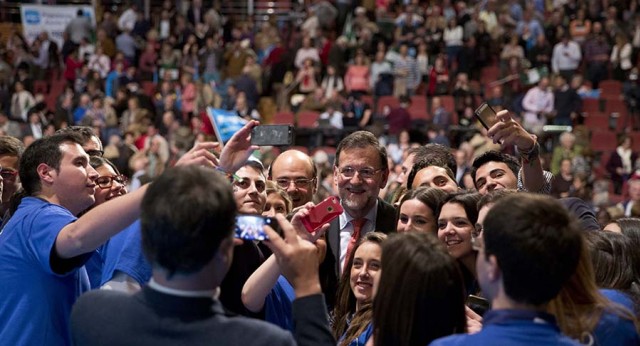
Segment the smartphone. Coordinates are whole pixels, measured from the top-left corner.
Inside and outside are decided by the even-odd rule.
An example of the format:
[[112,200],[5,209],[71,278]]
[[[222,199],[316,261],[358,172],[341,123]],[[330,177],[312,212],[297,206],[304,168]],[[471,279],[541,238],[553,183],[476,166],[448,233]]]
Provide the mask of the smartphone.
[[480,121],[484,128],[488,130],[490,128],[498,122],[495,111],[488,103],[484,102],[476,109],[474,113],[477,119]]
[[251,140],[251,145],[266,146],[290,146],[293,142],[293,127],[290,125],[258,125],[252,129]]
[[271,226],[276,231],[279,229],[277,220],[273,218],[267,217],[260,215],[237,215],[236,220],[235,237],[244,240],[255,240],[260,241],[269,239],[267,235],[264,231],[264,226],[267,225]]
[[490,310],[490,304],[488,300],[484,298],[477,296],[473,295],[469,295],[466,300],[466,304],[468,307],[479,315],[482,316],[488,311]]
[[309,210],[309,214],[301,220],[303,224],[309,233],[313,233],[319,229],[325,224],[331,221],[340,215],[344,211],[337,196],[331,196],[319,203]]

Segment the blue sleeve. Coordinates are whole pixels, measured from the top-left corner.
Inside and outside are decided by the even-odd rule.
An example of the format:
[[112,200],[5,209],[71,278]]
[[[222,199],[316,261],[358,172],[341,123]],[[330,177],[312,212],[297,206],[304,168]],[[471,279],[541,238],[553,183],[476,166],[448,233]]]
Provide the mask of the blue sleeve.
[[27,246],[45,272],[54,275],[59,275],[52,268],[51,261],[52,257],[51,254],[55,244],[58,235],[63,228],[77,219],[67,209],[54,205],[48,205],[38,209],[29,219],[24,221],[31,223],[25,226],[25,230],[29,230],[26,238]]
[[277,281],[274,287],[265,299],[265,319],[266,321],[277,325],[286,330],[293,331],[293,326],[292,305],[295,295],[293,288],[283,276],[280,276]]
[[105,255],[101,284],[102,286],[113,278],[115,271],[120,271],[133,278],[141,285],[147,284],[151,276],[151,267],[144,255],[142,249],[140,229],[140,221],[138,220],[121,232],[116,235],[110,240],[108,249]]

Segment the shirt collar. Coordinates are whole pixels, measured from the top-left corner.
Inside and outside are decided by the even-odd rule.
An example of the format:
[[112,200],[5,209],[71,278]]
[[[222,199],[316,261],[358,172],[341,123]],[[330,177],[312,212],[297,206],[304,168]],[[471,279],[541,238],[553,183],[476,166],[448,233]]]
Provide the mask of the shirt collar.
[[220,291],[219,287],[213,290],[201,290],[197,291],[183,290],[171,288],[162,285],[158,283],[152,278],[151,278],[148,284],[148,287],[156,291],[169,295],[177,296],[181,297],[198,298],[209,298],[216,299],[219,295]]
[[[365,216],[364,218],[374,224],[377,217],[378,204],[378,200],[377,198],[374,205]],[[340,228],[341,230],[345,228],[354,218],[345,211],[339,217],[340,224]]]

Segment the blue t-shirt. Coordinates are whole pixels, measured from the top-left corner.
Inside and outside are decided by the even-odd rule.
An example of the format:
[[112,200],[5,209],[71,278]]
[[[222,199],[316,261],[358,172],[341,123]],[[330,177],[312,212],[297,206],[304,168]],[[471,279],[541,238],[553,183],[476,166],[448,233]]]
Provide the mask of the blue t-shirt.
[[[594,345],[607,346],[609,345],[614,346],[635,346],[640,345],[640,338],[632,321],[621,317],[616,314],[609,312],[604,312],[598,322],[593,334],[595,341]],[[613,302],[617,303],[629,309],[629,312],[633,313],[633,302],[625,295],[621,292],[614,290],[604,289],[600,292]]]
[[69,325],[69,318],[72,306],[78,297],[90,288],[87,274],[82,265],[91,254],[73,259],[74,268],[62,275],[53,272],[50,261],[51,253],[59,232],[67,225],[75,221],[76,217],[63,207],[32,197],[25,197],[16,212],[8,222],[0,235],[0,313],[0,343],[4,345],[46,345],[50,346],[70,344]]
[[[366,345],[367,342],[371,336],[373,332],[373,327],[372,323],[369,323],[366,329],[355,339],[351,341],[348,345],[349,346],[362,346]],[[344,335],[343,335],[338,343],[340,344],[343,340],[344,339]]]
[[281,275],[278,279],[274,287],[265,299],[265,320],[281,327],[282,328],[293,332],[292,307],[292,303],[295,298],[295,293],[293,288],[284,276]]
[[475,346],[490,345],[531,345],[580,346],[581,344],[574,340],[562,334],[556,324],[553,316],[543,313],[538,313],[530,311],[516,310],[491,310],[486,313],[484,317],[484,324],[482,330],[475,334],[457,334],[437,339],[433,341],[430,345],[436,346],[465,345]]
[[104,268],[104,255],[109,242],[108,240],[105,244],[101,245],[89,259],[85,264],[85,268],[88,274],[91,289],[98,289],[101,285],[103,266]]
[[140,226],[140,221],[138,220],[122,231],[110,239],[104,254],[104,265],[102,271],[101,285],[103,285],[112,279],[116,271],[120,271],[136,280],[141,285],[147,284],[151,277],[151,266],[144,256],[142,250]]

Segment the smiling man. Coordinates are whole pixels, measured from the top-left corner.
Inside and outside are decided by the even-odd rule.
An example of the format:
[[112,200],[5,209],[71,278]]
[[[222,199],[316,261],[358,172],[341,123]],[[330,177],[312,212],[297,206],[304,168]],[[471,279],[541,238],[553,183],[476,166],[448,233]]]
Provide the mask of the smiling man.
[[0,234],[0,277],[5,279],[0,287],[0,320],[5,321],[0,327],[0,340],[7,344],[16,345],[37,344],[64,345],[69,343],[68,322],[72,304],[80,294],[88,289],[88,277],[83,265],[97,247],[135,220],[139,212],[139,203],[146,189],[122,197],[116,201],[99,206],[77,219],[77,215],[93,204],[95,183],[98,174],[89,164],[89,157],[81,146],[84,140],[78,134],[68,133],[54,135],[34,142],[25,152],[20,162],[19,173],[25,196],[20,201],[18,208]]
[[512,156],[496,151],[489,151],[476,158],[472,164],[471,175],[478,192],[484,195],[496,189],[516,189],[520,191],[546,194],[550,194],[553,175],[549,172],[543,170],[540,160],[540,146],[535,135],[532,135],[525,131],[519,123],[512,119],[507,110],[502,110],[495,115],[499,121],[488,130],[487,135],[496,143],[501,143],[503,147],[513,145],[517,148],[520,155],[520,162]]
[[431,159],[425,159],[418,162],[414,165],[407,179],[407,184],[410,189],[415,189],[422,186],[437,188],[448,193],[454,193],[460,190],[455,180],[454,172],[443,162],[434,158]]
[[311,158],[307,155],[297,150],[287,150],[279,155],[272,163],[269,174],[271,180],[287,192],[293,203],[293,208],[299,207],[313,200],[314,195],[317,191],[317,170]]
[[328,232],[328,252],[325,261],[331,261],[334,268],[334,274],[338,276],[358,240],[365,234],[374,230],[385,233],[395,232],[395,208],[391,205],[378,198],[379,191],[386,186],[389,173],[387,154],[374,135],[366,131],[357,131],[344,138],[339,144],[337,149],[334,170],[334,182],[338,187],[339,195],[344,211],[339,217],[331,222]]

